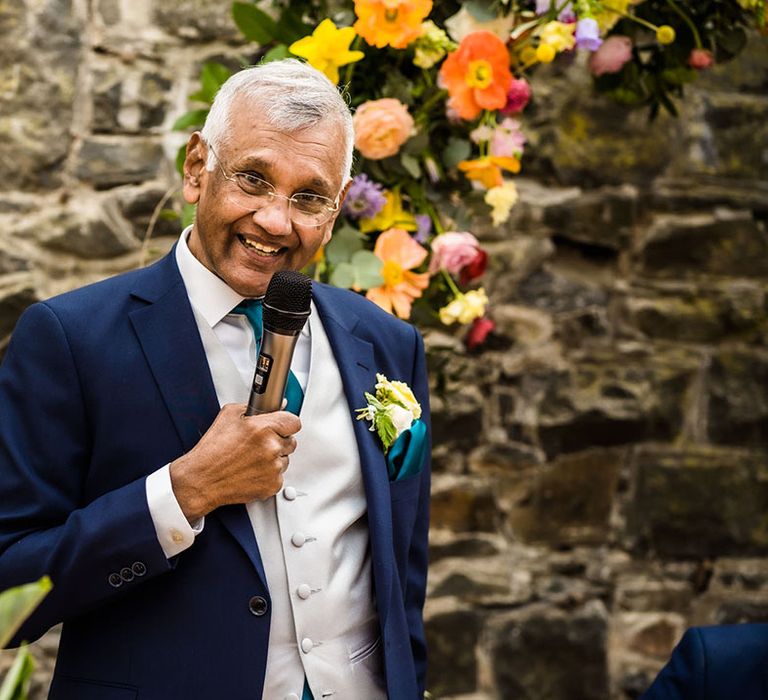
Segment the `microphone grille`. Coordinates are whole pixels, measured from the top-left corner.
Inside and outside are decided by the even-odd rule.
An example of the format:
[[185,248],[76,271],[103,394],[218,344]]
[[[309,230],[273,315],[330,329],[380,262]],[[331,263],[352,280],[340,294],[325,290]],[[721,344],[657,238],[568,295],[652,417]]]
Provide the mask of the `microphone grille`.
[[312,284],[310,278],[298,272],[289,270],[275,272],[270,281],[265,295],[263,309],[263,320],[265,326],[278,330],[294,331],[302,328],[309,313],[312,294]]

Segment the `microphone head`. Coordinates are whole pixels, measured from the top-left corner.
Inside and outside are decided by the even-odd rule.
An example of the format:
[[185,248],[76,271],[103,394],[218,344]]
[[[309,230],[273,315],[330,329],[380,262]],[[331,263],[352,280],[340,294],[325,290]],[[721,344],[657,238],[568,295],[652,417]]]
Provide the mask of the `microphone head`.
[[312,283],[310,278],[298,272],[289,270],[282,270],[274,273],[269,283],[263,303],[263,322],[265,327],[275,332],[287,334],[294,334],[299,332],[303,327],[310,312],[310,306],[312,294]]

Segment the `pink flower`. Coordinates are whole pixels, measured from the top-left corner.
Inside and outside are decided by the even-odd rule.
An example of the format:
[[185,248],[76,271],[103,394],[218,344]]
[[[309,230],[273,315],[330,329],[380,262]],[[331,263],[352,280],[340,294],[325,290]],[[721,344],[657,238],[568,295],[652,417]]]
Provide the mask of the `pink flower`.
[[352,121],[355,129],[355,146],[364,157],[373,160],[382,159],[396,154],[399,150],[401,145],[411,136],[414,130],[414,121],[404,104],[393,98],[385,98],[373,101],[367,101],[358,107]]
[[520,122],[516,119],[508,117],[499,123],[493,131],[490,142],[490,152],[491,156],[513,157],[521,158],[523,152],[526,138],[522,131]]
[[531,89],[527,81],[523,78],[513,78],[512,82],[507,93],[507,103],[500,111],[504,116],[521,112],[529,102],[531,95]]
[[474,262],[481,251],[479,243],[475,236],[468,232],[447,232],[437,236],[431,243],[432,253],[429,270],[431,275],[441,269],[445,269],[449,274],[458,275],[464,267]]
[[608,73],[614,73],[619,71],[632,57],[632,42],[629,37],[621,35],[615,35],[607,38],[603,43],[591,56],[589,62],[589,68],[593,75],[598,76]]
[[711,51],[704,49],[693,49],[690,54],[688,60],[688,65],[695,69],[700,70],[709,68],[714,62],[713,56]]
[[496,325],[492,320],[486,317],[475,319],[465,338],[465,345],[470,351],[481,345],[486,341],[488,335],[495,329]]

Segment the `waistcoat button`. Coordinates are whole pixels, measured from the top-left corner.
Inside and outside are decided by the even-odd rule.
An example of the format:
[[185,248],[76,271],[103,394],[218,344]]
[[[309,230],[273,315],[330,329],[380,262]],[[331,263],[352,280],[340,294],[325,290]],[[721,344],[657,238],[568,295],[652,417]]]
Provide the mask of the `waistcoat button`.
[[304,583],[305,584],[300,584],[297,588],[297,594],[300,598],[305,600],[310,597],[311,593],[311,589],[308,584]]
[[283,491],[283,495],[286,500],[291,501],[295,500],[297,496],[297,492],[295,488],[291,486],[286,486]]
[[297,547],[301,547],[305,544],[306,540],[306,536],[301,532],[297,532],[292,535],[291,540],[292,544]]
[[311,639],[307,638],[301,639],[301,648],[304,653],[309,653],[312,649],[314,645]]
[[264,597],[260,596],[253,596],[249,601],[248,606],[251,613],[256,616],[263,616],[267,612],[268,608],[268,602]]

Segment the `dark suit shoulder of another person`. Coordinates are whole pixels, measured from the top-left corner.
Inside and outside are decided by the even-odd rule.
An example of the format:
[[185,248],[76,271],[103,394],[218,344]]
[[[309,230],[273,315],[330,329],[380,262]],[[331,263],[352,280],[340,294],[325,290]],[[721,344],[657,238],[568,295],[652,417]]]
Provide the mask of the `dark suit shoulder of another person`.
[[695,627],[688,630],[675,648],[669,661],[640,700],[768,700],[768,624],[742,624],[705,627]]

